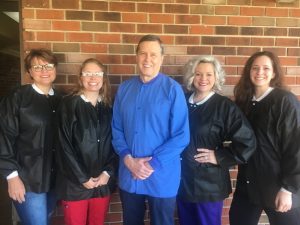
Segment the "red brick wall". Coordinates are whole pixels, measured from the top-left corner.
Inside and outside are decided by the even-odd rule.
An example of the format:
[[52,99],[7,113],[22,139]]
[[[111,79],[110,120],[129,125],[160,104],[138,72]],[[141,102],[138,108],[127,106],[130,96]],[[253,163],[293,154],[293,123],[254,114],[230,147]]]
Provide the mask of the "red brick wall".
[[[166,55],[162,70],[180,82],[182,77],[182,66],[191,57],[201,54],[211,54],[216,55],[224,65],[227,75],[226,83],[223,94],[231,96],[233,87],[239,78],[245,60],[254,52],[260,50],[270,50],[279,55],[282,64],[286,75],[285,80],[295,94],[300,95],[300,49],[299,45],[300,27],[300,2],[296,0],[292,3],[278,3],[274,0],[139,0],[135,1],[127,0],[94,1],[86,0],[21,0],[22,13],[24,54],[28,49],[36,47],[47,47],[54,51],[59,57],[58,78],[56,82],[57,87],[66,89],[72,86],[77,80],[78,69],[81,62],[88,57],[96,57],[108,66],[108,71],[114,92],[120,83],[136,73],[135,58],[134,52],[137,42],[141,36],[150,33],[160,35],[166,46]],[[114,195],[107,224],[121,224],[121,207],[118,199],[118,195]],[[228,208],[230,204],[230,199],[226,199],[224,208],[223,225],[228,224]],[[21,82],[25,83],[30,80],[25,77]],[[261,218],[261,224],[264,224],[265,218]],[[235,169],[232,174],[237,174]],[[62,220],[59,216],[56,220]]]

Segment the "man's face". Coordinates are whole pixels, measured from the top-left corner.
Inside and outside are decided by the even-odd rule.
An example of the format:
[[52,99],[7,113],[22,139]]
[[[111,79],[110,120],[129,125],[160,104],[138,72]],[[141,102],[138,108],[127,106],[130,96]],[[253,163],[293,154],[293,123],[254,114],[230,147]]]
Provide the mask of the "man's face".
[[140,74],[140,76],[143,81],[143,82],[147,82],[151,80],[155,77],[156,77],[160,70],[163,60],[163,56],[161,52],[161,48],[159,43],[155,41],[147,41],[140,43],[139,50],[137,53],[137,63]]

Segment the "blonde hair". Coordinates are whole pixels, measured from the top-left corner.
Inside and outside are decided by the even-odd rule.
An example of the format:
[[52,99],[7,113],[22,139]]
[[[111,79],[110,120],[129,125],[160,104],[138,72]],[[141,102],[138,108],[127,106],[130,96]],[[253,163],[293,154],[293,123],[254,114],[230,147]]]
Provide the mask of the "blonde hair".
[[208,55],[201,55],[203,56],[198,56],[193,58],[186,63],[184,67],[184,75],[183,80],[185,87],[188,91],[195,91],[195,86],[194,88],[193,82],[195,75],[195,71],[197,66],[202,63],[209,63],[213,65],[215,77],[216,79],[215,83],[213,87],[213,90],[217,92],[221,91],[223,85],[225,81],[225,72],[222,67],[220,63],[214,56]]

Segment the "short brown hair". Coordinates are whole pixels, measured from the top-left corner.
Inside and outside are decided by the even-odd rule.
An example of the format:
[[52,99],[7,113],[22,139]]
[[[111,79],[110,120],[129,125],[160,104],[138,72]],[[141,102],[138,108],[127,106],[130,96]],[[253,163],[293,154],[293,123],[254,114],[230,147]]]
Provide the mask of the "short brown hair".
[[57,67],[58,61],[56,57],[50,50],[41,48],[42,49],[34,49],[30,50],[29,54],[25,57],[24,62],[25,69],[28,73],[32,65],[31,64],[33,59],[36,58],[41,59],[49,63],[54,64],[55,67]]
[[140,40],[138,44],[136,49],[136,53],[138,53],[140,46],[141,43],[144,42],[148,41],[157,42],[159,43],[161,49],[161,53],[163,56],[164,52],[164,47],[162,42],[159,36],[150,34],[143,36]]

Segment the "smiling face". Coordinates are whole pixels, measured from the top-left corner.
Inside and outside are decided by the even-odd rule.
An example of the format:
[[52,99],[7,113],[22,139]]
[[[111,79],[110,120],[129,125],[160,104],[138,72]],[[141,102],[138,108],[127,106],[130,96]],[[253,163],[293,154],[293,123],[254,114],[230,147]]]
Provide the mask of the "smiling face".
[[[85,76],[81,75],[80,78],[83,88],[83,92],[95,92],[99,93],[99,91],[101,88],[103,84],[103,76],[98,76],[94,75],[90,76]],[[100,67],[95,63],[87,63],[82,69],[82,73],[88,73],[95,74],[93,73],[103,72],[102,68]]]
[[141,43],[140,44],[139,49],[137,53],[137,64],[139,69],[141,80],[142,78],[143,82],[147,82],[151,80],[158,75],[161,66],[163,61],[163,56],[161,50],[162,52],[160,45],[157,41],[145,41]]
[[32,78],[34,82],[39,88],[46,87],[51,87],[54,80],[55,80],[56,76],[56,70],[55,66],[54,68],[50,70],[49,69],[47,70],[44,66],[42,69],[42,70],[37,72],[34,68],[34,66],[42,65],[43,66],[47,64],[51,64],[50,63],[42,59],[36,57],[32,59],[31,63],[31,67],[29,70],[30,75]]
[[261,57],[257,57],[253,62],[250,73],[250,79],[256,89],[258,89],[263,92],[267,90],[270,86],[270,82],[274,77],[274,72],[272,62],[270,58],[266,56],[259,56]]
[[200,63],[195,69],[193,83],[194,89],[195,87],[196,94],[200,95],[204,97],[208,95],[213,89],[216,79],[214,68],[212,64],[210,63]]

